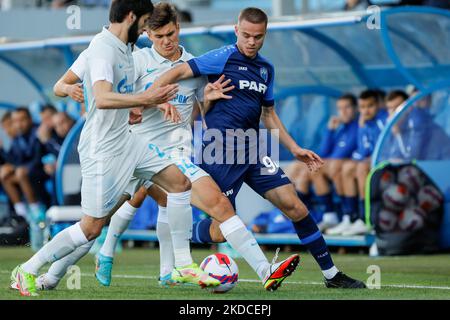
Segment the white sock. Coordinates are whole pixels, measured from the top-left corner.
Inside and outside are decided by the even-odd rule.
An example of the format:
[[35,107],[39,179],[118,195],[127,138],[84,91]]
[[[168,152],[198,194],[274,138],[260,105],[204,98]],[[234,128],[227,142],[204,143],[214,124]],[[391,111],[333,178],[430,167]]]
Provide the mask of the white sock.
[[123,204],[112,217],[109,225],[106,238],[100,250],[100,254],[109,257],[113,257],[115,249],[120,237],[125,231],[128,227],[136,212],[138,208],[134,208],[129,202],[124,202]]
[[175,266],[180,267],[192,264],[193,262],[190,251],[190,240],[192,232],[192,225],[193,221],[192,214],[192,209],[190,205],[191,195],[191,190],[180,193],[168,193],[167,198],[167,211],[173,246],[173,250],[175,259]]
[[26,262],[22,266],[23,270],[34,275],[38,274],[40,268],[47,263],[52,263],[64,257],[72,252],[77,248],[87,243],[88,241],[81,228],[79,222],[65,229],[59,233],[49,242]]
[[330,279],[331,279],[340,271],[335,267],[337,266],[334,266],[329,269],[325,270],[322,270],[322,272],[325,278],[329,280]]
[[219,227],[223,235],[230,245],[234,249],[242,256],[258,275],[260,279],[263,279],[267,270],[270,265],[268,261],[253,235],[247,229],[241,219],[236,215],[222,223]]
[[40,206],[38,202],[34,203],[30,203],[29,206],[32,211],[36,211],[40,209]]
[[14,209],[17,215],[22,217],[26,217],[27,215],[27,209],[26,204],[22,202],[17,202],[19,203],[14,204]]
[[94,244],[95,240],[92,240],[77,248],[71,253],[67,255],[63,258],[52,263],[48,271],[45,276],[46,282],[51,285],[56,285],[63,278],[67,271],[70,266],[74,265],[83,257],[88,253],[93,244]]
[[171,273],[174,267],[174,258],[172,240],[170,229],[168,221],[167,208],[165,207],[158,206],[159,209],[158,214],[156,230],[157,235],[159,243],[160,261],[160,276],[162,277],[166,275]]

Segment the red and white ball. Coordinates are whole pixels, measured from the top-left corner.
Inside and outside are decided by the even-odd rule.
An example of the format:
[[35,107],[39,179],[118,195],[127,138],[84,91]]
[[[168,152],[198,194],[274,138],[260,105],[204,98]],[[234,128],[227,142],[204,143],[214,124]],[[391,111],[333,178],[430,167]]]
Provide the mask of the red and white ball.
[[420,190],[418,194],[418,203],[421,208],[426,212],[429,213],[437,209],[441,206],[443,202],[443,198],[441,193],[438,189],[431,185],[424,185]]
[[397,225],[398,219],[398,214],[390,210],[384,208],[379,212],[378,219],[378,224],[381,230],[385,231],[386,232],[393,231]]
[[230,290],[235,287],[238,281],[238,275],[239,271],[236,262],[232,258],[225,254],[219,253],[215,253],[205,258],[201,263],[200,268],[206,272],[212,277],[220,281],[221,283],[220,285],[211,289],[212,292],[217,293],[224,293]]
[[414,166],[410,165],[411,166],[406,166],[400,169],[398,173],[398,183],[400,183],[406,186],[411,194],[417,194],[417,193],[422,186],[423,186],[425,182],[425,178],[418,168]]
[[395,211],[402,211],[407,204],[409,200],[409,194],[408,190],[404,185],[400,184],[392,184],[383,192],[382,196],[384,207],[390,210]]
[[396,178],[395,173],[391,170],[385,170],[381,175],[379,182],[379,186],[381,191],[382,192],[388,188],[391,184],[395,183]]
[[426,213],[422,208],[416,206],[414,207],[409,207],[402,211],[399,216],[399,220],[398,224],[400,229],[404,231],[416,231],[424,227],[424,221]]

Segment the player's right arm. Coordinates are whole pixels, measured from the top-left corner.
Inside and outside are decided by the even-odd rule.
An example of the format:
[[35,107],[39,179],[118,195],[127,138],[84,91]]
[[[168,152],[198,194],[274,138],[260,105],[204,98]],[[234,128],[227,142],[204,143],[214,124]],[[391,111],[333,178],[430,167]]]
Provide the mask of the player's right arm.
[[70,96],[74,100],[80,103],[84,102],[83,90],[81,82],[79,84],[80,79],[78,77],[74,72],[69,69],[56,83],[53,88],[54,94],[60,97],[65,97]]
[[69,96],[76,101],[80,103],[84,102],[84,97],[82,85],[80,82],[83,78],[85,73],[86,65],[86,54],[84,50],[78,57],[69,69],[56,83],[53,88],[54,94],[60,97],[65,97]]
[[175,83],[181,80],[191,78],[195,75],[187,62],[186,62],[182,64],[177,66],[178,67],[173,68],[166,72],[162,75],[155,81],[151,87],[161,87],[166,85]]
[[213,50],[212,50],[198,57],[192,59],[168,71],[162,75],[154,82],[153,86],[157,87],[166,85],[171,83],[175,83],[181,80],[204,75],[217,75],[221,74],[228,59],[232,53],[236,51],[235,46],[229,46]]
[[96,107],[99,109],[119,109],[139,107],[143,106],[150,107],[156,107],[157,105],[165,103],[175,98],[178,88],[178,84],[173,84],[157,88],[150,87],[149,89],[139,94],[124,94],[113,92],[113,87],[112,83],[106,80],[97,80],[93,86],[93,92],[96,102]]

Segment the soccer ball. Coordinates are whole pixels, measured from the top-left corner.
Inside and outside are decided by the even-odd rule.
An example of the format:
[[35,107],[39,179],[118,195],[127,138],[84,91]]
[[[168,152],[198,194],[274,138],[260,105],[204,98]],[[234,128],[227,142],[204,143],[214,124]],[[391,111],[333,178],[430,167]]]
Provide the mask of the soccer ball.
[[424,218],[426,213],[423,209],[417,206],[413,206],[415,207],[409,207],[400,213],[399,220],[399,226],[401,230],[406,231],[415,231],[421,229],[424,225]]
[[380,190],[383,191],[387,189],[391,184],[395,183],[395,178],[396,180],[395,174],[393,171],[389,170],[385,170],[382,174],[379,182]]
[[387,232],[394,230],[397,224],[398,218],[397,214],[387,209],[382,209],[379,213],[379,217],[378,224],[381,230]]
[[401,211],[405,207],[408,202],[409,198],[409,194],[408,190],[404,185],[400,184],[392,184],[384,191],[382,195],[384,206],[388,209],[394,211]]
[[400,183],[406,186],[411,194],[416,194],[423,185],[425,182],[425,178],[419,170],[414,166],[405,166],[399,170],[398,177],[398,183]]
[[440,192],[434,186],[430,185],[425,185],[425,186],[421,188],[418,194],[418,202],[420,207],[425,211],[429,213],[439,208],[443,202],[443,198]]
[[205,258],[201,263],[200,268],[206,272],[212,277],[219,280],[221,283],[220,285],[211,289],[212,292],[217,293],[224,293],[230,290],[235,287],[238,281],[238,267],[235,261],[230,257],[225,254],[220,253],[216,253]]

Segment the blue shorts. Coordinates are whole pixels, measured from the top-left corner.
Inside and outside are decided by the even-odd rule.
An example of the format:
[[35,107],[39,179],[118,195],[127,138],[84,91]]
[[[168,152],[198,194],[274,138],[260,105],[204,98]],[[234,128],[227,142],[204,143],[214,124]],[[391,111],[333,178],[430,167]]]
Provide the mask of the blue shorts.
[[228,197],[234,208],[235,208],[235,199],[244,182],[257,193],[263,197],[266,192],[275,188],[292,183],[280,167],[278,167],[273,173],[267,171],[267,166],[260,162],[254,164],[201,164],[200,167],[209,174],[218,185],[223,193]]

